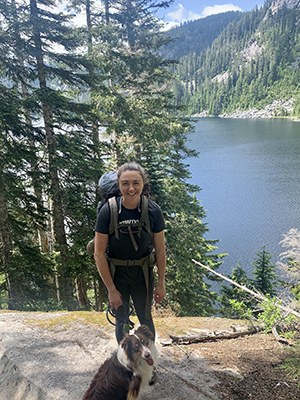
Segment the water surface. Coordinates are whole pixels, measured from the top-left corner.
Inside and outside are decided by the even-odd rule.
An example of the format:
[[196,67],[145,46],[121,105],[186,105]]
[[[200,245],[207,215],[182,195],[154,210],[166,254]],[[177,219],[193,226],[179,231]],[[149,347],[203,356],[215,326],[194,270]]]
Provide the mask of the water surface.
[[251,264],[257,250],[261,250],[263,245],[267,243],[267,249],[273,256],[273,264],[278,260],[278,256],[283,250],[279,243],[285,234],[292,228],[300,228],[300,181],[299,177],[300,165],[300,123],[281,119],[239,119],[199,118],[195,126],[195,132],[189,135],[188,146],[201,152],[198,158],[188,160],[192,177],[191,182],[200,186],[202,190],[196,194],[207,214],[205,221],[210,229],[205,238],[219,240],[217,253],[229,253],[219,271],[228,274],[239,262],[249,275],[253,268]]

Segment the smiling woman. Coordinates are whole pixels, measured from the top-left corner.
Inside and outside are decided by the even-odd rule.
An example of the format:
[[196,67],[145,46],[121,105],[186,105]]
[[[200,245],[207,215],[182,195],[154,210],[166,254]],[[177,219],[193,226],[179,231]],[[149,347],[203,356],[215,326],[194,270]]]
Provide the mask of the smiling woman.
[[[155,331],[151,313],[151,305],[154,293],[154,299],[158,304],[165,298],[165,276],[166,260],[164,238],[165,225],[162,213],[158,205],[148,198],[150,187],[144,170],[138,163],[126,163],[120,167],[118,174],[118,184],[122,196],[104,204],[99,213],[96,224],[95,247],[95,259],[99,273],[108,291],[108,298],[112,309],[116,310],[116,337],[119,344],[125,334],[124,321],[124,314],[126,306],[132,298],[137,315],[142,325],[147,325],[155,335]],[[154,291],[154,275],[153,268],[156,261],[158,272],[158,284]],[[116,229],[111,230],[112,224]]]

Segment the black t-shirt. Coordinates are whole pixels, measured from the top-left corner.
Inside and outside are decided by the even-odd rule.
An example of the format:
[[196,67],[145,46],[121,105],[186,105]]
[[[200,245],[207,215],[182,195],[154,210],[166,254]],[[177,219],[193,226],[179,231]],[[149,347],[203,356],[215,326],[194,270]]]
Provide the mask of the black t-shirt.
[[[119,240],[115,238],[114,233],[109,239],[108,250],[108,254],[111,258],[115,258],[124,260],[129,259],[139,259],[148,255],[151,250],[151,239],[144,227],[140,233],[140,237],[135,233],[133,234],[138,246],[138,250],[136,252],[131,241],[130,235],[120,228],[119,231]],[[165,229],[165,224],[161,209],[156,203],[149,199],[148,212],[151,230],[154,233],[158,233]],[[102,207],[98,215],[95,230],[96,231],[103,234],[109,234],[110,214],[109,206],[107,201]],[[138,208],[131,210],[127,209],[121,204],[121,212],[119,208],[118,221],[120,223],[138,222],[140,218],[141,213]],[[117,199],[118,208],[120,207],[119,203],[119,199]]]

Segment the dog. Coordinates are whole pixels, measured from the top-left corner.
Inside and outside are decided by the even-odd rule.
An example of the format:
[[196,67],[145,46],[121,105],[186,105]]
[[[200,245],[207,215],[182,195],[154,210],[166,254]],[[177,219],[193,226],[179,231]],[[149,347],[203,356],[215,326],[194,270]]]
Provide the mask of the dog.
[[141,389],[149,385],[154,369],[157,364],[157,351],[154,342],[154,335],[150,329],[145,325],[141,325],[133,334],[127,334],[120,343],[116,352],[101,365],[97,373],[94,377],[82,400],[137,400]]

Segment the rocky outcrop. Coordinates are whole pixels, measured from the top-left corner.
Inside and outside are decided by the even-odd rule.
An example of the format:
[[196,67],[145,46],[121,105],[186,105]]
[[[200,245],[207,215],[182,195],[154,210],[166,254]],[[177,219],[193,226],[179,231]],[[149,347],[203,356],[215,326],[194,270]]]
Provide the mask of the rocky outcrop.
[[263,46],[259,47],[256,41],[256,39],[248,44],[248,46],[243,49],[240,54],[241,54],[242,59],[249,62],[250,61],[253,59],[255,59],[262,53],[265,48],[265,46]]
[[[296,99],[292,98],[288,100],[275,100],[270,104],[259,110],[254,108],[244,111],[237,109],[233,113],[229,114],[222,114],[218,116],[221,118],[253,118],[251,119],[260,118],[272,118],[278,116],[291,116],[293,112],[293,104]],[[207,110],[197,114],[193,114],[192,117],[202,118],[209,116]]]
[[274,14],[278,9],[283,8],[284,4],[290,9],[300,9],[300,1],[298,0],[274,0],[270,8]]
[[[63,312],[53,313],[0,312],[0,400],[77,400],[81,399],[99,367],[116,349],[117,343],[114,337],[114,327],[106,321],[103,326],[99,323],[102,313],[89,313],[88,319],[84,318],[84,314]],[[215,387],[219,382],[216,378],[216,369],[210,367],[202,356],[200,350],[194,349],[190,356],[182,358],[182,350],[163,348],[157,339],[157,344],[159,355],[159,364],[156,384],[145,389],[139,398],[143,400],[151,400],[155,399],[174,400],[190,399],[197,400],[217,400],[218,396]]]
[[272,118],[278,116],[291,115],[293,111],[293,104],[295,100],[292,98],[287,101],[281,100],[274,100],[273,103],[268,105],[259,111],[255,108],[244,111],[238,110],[230,114],[223,114],[218,117],[225,118]]

